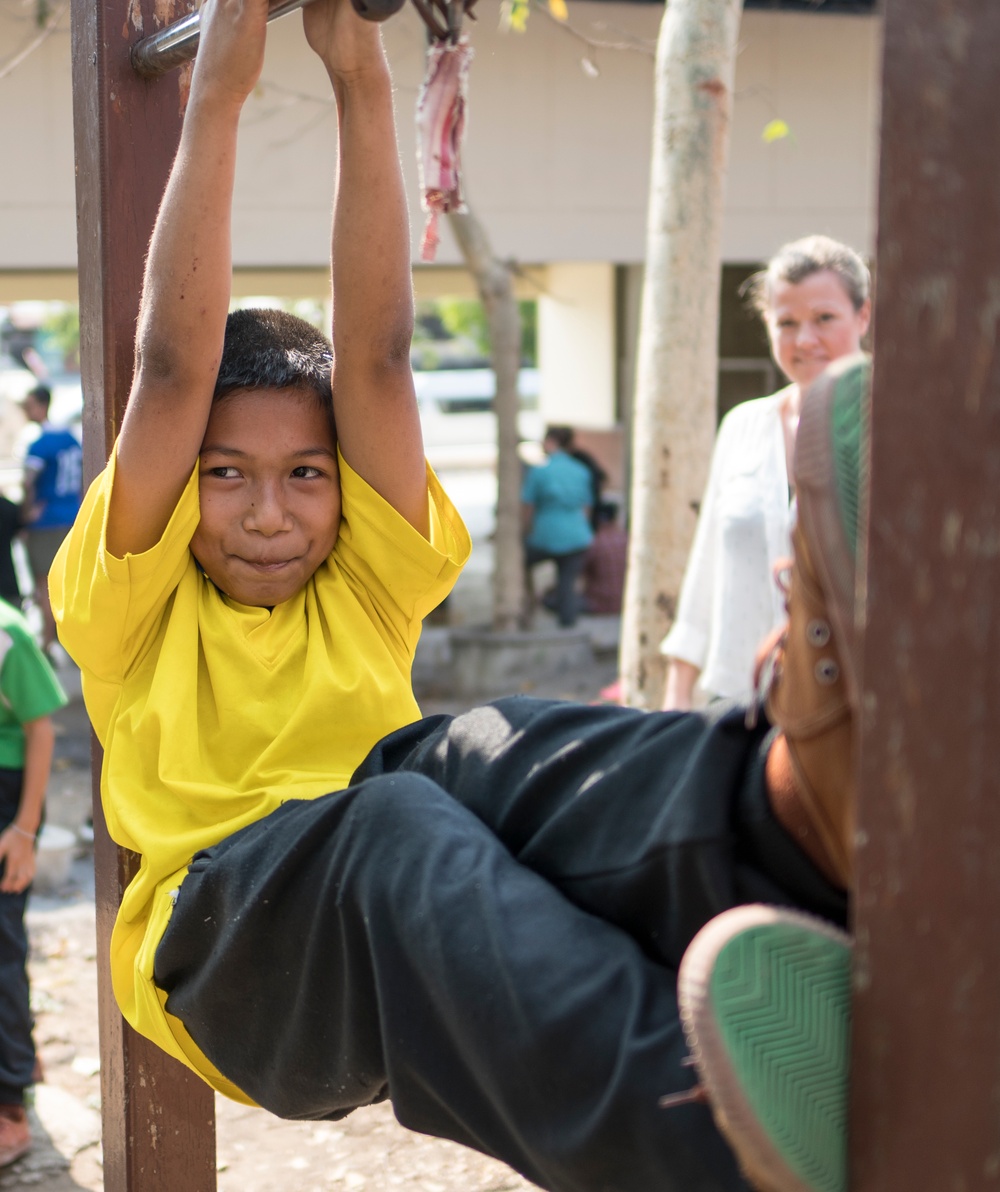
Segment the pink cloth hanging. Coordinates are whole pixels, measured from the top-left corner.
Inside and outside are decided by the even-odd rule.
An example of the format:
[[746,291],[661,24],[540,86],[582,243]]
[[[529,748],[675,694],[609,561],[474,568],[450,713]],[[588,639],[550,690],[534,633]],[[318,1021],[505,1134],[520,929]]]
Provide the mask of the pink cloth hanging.
[[466,210],[461,190],[460,153],[465,124],[468,68],[474,51],[463,36],[457,43],[433,42],[429,48],[426,74],[418,97],[416,115],[418,142],[418,161],[423,208],[428,214],[421,246],[421,260],[434,261],[439,240],[438,225],[440,213]]

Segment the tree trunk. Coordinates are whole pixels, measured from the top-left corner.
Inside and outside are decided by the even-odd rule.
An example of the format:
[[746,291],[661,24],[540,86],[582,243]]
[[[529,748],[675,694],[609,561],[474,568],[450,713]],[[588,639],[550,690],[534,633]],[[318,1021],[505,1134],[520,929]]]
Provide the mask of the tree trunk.
[[521,627],[524,604],[524,569],[520,519],[521,468],[518,453],[519,376],[521,349],[520,315],[510,268],[495,257],[484,228],[470,210],[463,214],[449,213],[448,219],[467,266],[473,277],[486,313],[491,345],[491,359],[496,381],[494,409],[497,423],[497,474],[498,490],[496,532],[494,540],[494,576],[493,628],[498,631],[510,631]]
[[672,622],[705,483],[716,426],[717,348],[723,199],[737,39],[743,0],[669,0],[658,40],[654,123],[645,276],[641,313],[633,423],[630,555],[624,608],[620,667],[624,700],[632,706],[652,708],[660,706],[666,667],[658,646]]

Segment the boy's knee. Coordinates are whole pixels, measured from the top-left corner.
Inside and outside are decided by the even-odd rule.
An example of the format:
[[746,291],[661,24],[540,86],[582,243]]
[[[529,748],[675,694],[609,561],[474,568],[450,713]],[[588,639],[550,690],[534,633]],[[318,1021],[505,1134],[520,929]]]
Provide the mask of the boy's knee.
[[354,831],[367,827],[394,838],[405,827],[406,832],[419,836],[422,825],[426,824],[431,831],[441,810],[454,802],[451,797],[433,780],[421,774],[409,772],[400,772],[374,776],[356,785],[356,793],[351,810],[351,820]]
[[422,883],[433,875],[445,883],[481,863],[500,845],[488,827],[430,778],[420,774],[402,773],[382,776],[359,785],[347,822],[342,855],[348,881],[361,874],[366,888],[379,889],[387,886],[396,889],[399,881]]

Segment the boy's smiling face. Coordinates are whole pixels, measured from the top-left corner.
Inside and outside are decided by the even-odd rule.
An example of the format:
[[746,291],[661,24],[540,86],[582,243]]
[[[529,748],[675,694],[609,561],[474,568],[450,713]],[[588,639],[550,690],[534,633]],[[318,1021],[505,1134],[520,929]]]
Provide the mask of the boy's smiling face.
[[200,455],[200,521],[190,545],[195,557],[216,587],[241,604],[271,607],[297,594],[332,550],[340,525],[341,501],[335,441],[330,418],[310,391],[297,389],[247,391],[230,395],[213,403]]

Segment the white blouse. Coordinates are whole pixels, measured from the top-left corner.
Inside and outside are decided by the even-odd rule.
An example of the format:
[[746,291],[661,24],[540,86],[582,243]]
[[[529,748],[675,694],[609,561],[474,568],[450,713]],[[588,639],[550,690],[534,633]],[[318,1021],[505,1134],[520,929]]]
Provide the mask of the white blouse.
[[748,699],[752,692],[752,672],[756,650],[763,638],[786,619],[783,596],[773,578],[772,567],[777,560],[791,556],[791,510],[781,407],[784,391],[738,405],[722,420],[713,453],[710,472],[681,591],[676,621],[660,647],[661,653],[687,662],[701,669],[698,685],[706,695]]

